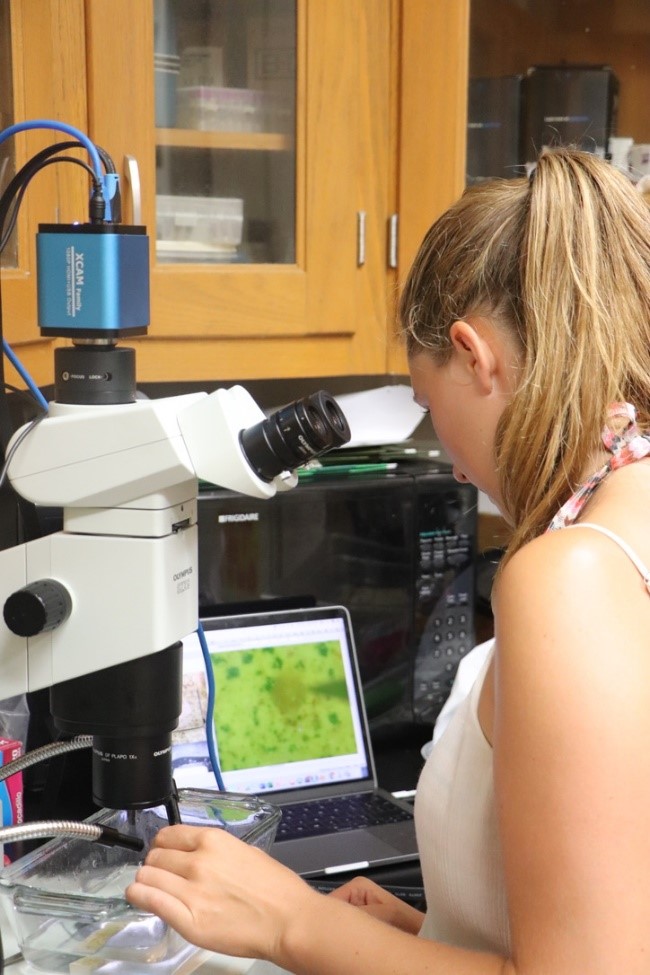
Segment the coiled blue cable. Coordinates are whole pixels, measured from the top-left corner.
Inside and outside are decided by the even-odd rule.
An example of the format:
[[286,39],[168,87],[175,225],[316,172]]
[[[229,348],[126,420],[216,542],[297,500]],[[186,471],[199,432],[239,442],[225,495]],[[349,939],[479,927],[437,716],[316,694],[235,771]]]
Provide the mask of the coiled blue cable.
[[0,145],[16,133],[39,128],[51,129],[61,131],[78,140],[87,150],[98,179],[102,179],[103,171],[99,153],[94,144],[85,133],[73,126],[56,120],[44,119],[33,119],[13,124],[0,132]]
[[225,791],[218,758],[215,739],[214,722],[214,713],[216,692],[213,667],[202,624],[199,620],[197,632],[205,664],[206,676],[208,688],[208,696],[206,718],[206,736],[210,760],[214,776],[218,787],[221,791]]

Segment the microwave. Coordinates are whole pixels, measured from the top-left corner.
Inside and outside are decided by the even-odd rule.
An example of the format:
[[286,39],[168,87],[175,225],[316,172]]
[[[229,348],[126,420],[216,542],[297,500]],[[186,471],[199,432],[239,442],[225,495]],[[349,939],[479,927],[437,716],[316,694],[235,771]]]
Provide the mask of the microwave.
[[396,722],[432,725],[448,695],[460,660],[474,645],[475,562],[477,534],[477,489],[454,481],[449,465],[427,462],[400,463],[384,473],[316,473],[300,479],[297,486],[263,502],[204,484],[198,499],[199,551],[198,565],[200,613],[202,617],[289,606],[344,605],[351,616],[365,703],[371,731]]

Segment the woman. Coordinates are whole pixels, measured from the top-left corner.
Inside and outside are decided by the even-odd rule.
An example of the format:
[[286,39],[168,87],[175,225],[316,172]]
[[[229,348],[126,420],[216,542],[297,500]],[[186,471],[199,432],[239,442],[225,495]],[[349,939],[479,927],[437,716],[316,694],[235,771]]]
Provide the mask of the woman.
[[494,586],[495,645],[470,694],[453,716],[424,766],[416,800],[416,820],[428,908],[426,918],[361,877],[325,898],[266,856],[221,833],[180,826],[163,830],[127,895],[135,905],[159,914],[193,942],[227,953],[266,958],[300,975],[431,973],[464,975],[639,975],[650,972],[650,577],[650,309],[650,214],[625,177],[593,155],[567,150],[544,151],[530,180],[495,181],[474,186],[435,223],[425,238],[404,289],[400,309],[415,399],[427,411],[460,480],[469,480],[490,497],[513,527],[512,539]]

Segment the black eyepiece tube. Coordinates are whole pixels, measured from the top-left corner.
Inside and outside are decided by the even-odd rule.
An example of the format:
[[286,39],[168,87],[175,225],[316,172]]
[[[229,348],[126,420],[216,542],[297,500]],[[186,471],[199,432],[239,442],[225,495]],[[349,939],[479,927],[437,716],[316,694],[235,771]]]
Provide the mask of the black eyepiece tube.
[[325,391],[320,391],[303,399],[295,401],[272,414],[264,420],[240,433],[240,440],[244,455],[255,472],[262,480],[269,482],[281,472],[294,470],[310,460],[346,443],[351,437],[348,421],[333,396]]

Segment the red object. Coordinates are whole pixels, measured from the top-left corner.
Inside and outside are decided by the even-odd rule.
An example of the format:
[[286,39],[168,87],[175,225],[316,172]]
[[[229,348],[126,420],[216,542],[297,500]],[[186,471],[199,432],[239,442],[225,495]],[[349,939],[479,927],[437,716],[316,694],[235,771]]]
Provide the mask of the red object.
[[[0,809],[2,825],[15,825],[23,822],[23,779],[22,772],[17,772],[0,782]],[[4,766],[22,755],[23,750],[22,743],[16,740],[0,738],[0,766]],[[4,856],[0,858],[0,862],[9,863],[8,857]],[[0,843],[0,852],[3,847]]]

